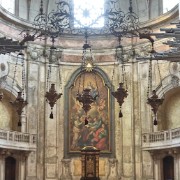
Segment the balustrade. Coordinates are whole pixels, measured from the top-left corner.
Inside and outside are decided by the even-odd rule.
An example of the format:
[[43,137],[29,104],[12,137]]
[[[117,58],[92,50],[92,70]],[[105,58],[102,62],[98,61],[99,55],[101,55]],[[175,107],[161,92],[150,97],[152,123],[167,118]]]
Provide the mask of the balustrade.
[[180,142],[180,128],[175,128],[177,129],[172,129],[163,131],[147,133],[143,133],[142,137],[143,143],[143,148],[147,148],[151,149],[156,148],[166,148],[168,146],[175,147],[179,146]]
[[29,147],[30,148],[35,149],[36,147],[36,135],[34,134],[24,133],[15,131],[11,131],[5,130],[0,129],[0,147],[2,146],[4,147],[8,147],[12,145],[13,147],[17,147],[16,146],[23,149],[27,149],[27,151]]

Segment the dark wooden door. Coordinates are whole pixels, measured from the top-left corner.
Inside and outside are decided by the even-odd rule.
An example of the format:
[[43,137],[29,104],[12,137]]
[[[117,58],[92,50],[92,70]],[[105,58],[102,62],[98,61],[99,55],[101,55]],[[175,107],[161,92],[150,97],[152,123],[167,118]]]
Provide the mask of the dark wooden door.
[[16,180],[16,177],[15,179],[16,175],[16,160],[12,157],[7,157],[5,160],[5,180]]
[[168,156],[164,158],[163,161],[163,168],[164,180],[174,180],[174,158],[172,156]]

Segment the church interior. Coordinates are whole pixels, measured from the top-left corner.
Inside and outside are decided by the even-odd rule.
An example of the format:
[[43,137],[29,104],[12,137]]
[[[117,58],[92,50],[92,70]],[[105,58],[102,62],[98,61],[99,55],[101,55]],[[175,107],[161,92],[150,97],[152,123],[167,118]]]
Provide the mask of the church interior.
[[0,0],[0,7],[0,180],[180,180],[180,119],[178,121],[180,100],[180,21],[179,0],[100,0],[96,1],[80,0]]

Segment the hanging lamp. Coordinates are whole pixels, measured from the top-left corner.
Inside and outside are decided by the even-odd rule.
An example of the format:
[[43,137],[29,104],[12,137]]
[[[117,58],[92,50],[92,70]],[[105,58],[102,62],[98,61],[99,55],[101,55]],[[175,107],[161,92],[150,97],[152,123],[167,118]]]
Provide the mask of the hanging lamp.
[[[83,81],[83,89],[81,93],[80,93],[78,88],[78,92],[76,96],[76,100],[80,102],[82,104],[82,108],[84,111],[86,115],[85,120],[85,125],[89,124],[88,123],[87,116],[88,111],[91,109],[91,104],[96,101],[96,99],[99,95],[99,93],[94,96],[92,96],[91,89],[86,87],[85,89],[84,85],[85,77],[85,73],[87,72],[96,73],[93,70],[93,61],[91,47],[88,43],[87,40],[88,36],[87,33],[87,29],[85,32],[85,44],[83,46],[83,52],[82,61],[81,70],[84,74]],[[97,83],[96,84],[97,86]],[[80,87],[80,84],[79,85]]]
[[112,92],[112,94],[116,99],[120,107],[119,116],[119,118],[123,117],[122,110],[121,112],[122,105],[124,102],[124,97],[125,99],[128,95],[127,89],[126,91],[124,87],[123,88],[123,83],[119,83],[119,86],[117,90],[118,91]]
[[152,91],[152,96],[151,97],[147,99],[147,105],[148,103],[151,107],[154,114],[154,125],[157,125],[158,124],[157,119],[157,112],[160,105],[162,105],[162,104],[164,100],[164,98],[159,98],[158,95],[157,95],[155,90]]
[[[121,78],[122,76],[122,80],[119,84],[119,85],[118,89],[114,92],[111,92],[111,93],[116,99],[120,107],[119,116],[119,118],[122,118],[123,116],[122,109],[121,111],[122,107],[123,102],[124,104],[124,100],[128,95],[127,86],[125,90],[124,86],[124,82],[126,82],[125,75],[124,57],[123,54],[123,48],[121,44],[121,36],[119,36],[118,39],[118,43],[119,43],[117,47],[116,48],[116,59],[120,65],[121,62],[122,73]],[[120,57],[117,50],[122,50],[119,53],[120,53]]]
[[[153,56],[156,52],[154,48],[154,40],[148,35],[142,38],[150,39],[149,40],[151,43],[150,59],[149,68],[148,86],[147,99],[147,105],[148,103],[151,107],[152,113],[153,111],[154,117],[153,124],[156,126],[158,124],[157,117],[157,112],[160,105],[162,105],[162,104],[164,100],[164,96],[163,98],[159,98],[157,94],[156,90],[152,90],[152,60]],[[162,81],[160,72],[159,65],[158,66],[158,70],[160,78],[161,85],[162,85]],[[152,94],[149,98],[149,92],[152,91]]]
[[24,100],[22,96],[22,92],[18,92],[18,95],[16,99],[15,100],[15,101],[11,102],[11,103],[15,108],[19,116],[18,126],[21,126],[22,125],[21,120],[21,115],[23,111],[23,108],[28,104],[26,100]]
[[61,97],[62,93],[57,93],[55,89],[55,84],[51,84],[51,86],[48,92],[46,92],[45,96],[47,100],[48,101],[51,108],[51,112],[49,118],[52,119],[53,119],[53,108],[59,98]]
[[[19,55],[21,57],[22,73],[22,90],[18,92],[17,99],[16,97],[15,101],[13,101],[9,102],[13,105],[17,112],[19,116],[18,126],[21,126],[22,125],[21,120],[21,115],[23,111],[23,108],[28,104],[26,100],[24,100],[25,86],[25,81],[26,83],[25,78],[26,80],[25,73],[26,75],[25,70],[24,59],[24,55],[22,51],[20,51],[17,56],[14,72],[14,75],[12,85],[12,89],[13,89],[14,84],[17,70],[18,59]],[[11,95],[12,93],[12,92],[11,90]]]

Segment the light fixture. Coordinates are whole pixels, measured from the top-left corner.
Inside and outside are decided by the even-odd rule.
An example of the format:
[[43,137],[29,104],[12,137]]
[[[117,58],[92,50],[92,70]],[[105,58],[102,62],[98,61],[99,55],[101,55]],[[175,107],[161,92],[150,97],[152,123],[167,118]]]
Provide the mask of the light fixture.
[[[148,103],[151,107],[151,109],[154,115],[154,119],[153,124],[156,126],[158,124],[157,117],[157,112],[160,105],[162,105],[162,104],[164,100],[164,98],[159,98],[157,94],[156,95],[156,90],[152,90],[152,58],[156,52],[154,49],[154,40],[148,35],[144,37],[148,39],[149,39],[151,43],[151,51],[149,52],[150,54],[149,70],[148,83],[147,100],[147,105]],[[156,65],[158,65],[158,69],[160,78],[160,82],[162,83],[161,75],[160,73],[159,64]],[[152,92],[152,94],[150,97],[150,92]],[[162,84],[161,85],[162,87]]]
[[[120,81],[118,89],[114,92],[111,92],[111,93],[117,101],[120,107],[119,116],[119,118],[122,118],[123,116],[122,110],[120,109],[122,109],[122,105],[124,102],[124,97],[125,99],[128,95],[127,86],[127,84],[124,83],[127,83],[126,80],[125,74],[124,57],[123,46],[121,44],[121,37],[118,37],[118,46],[116,48],[116,59],[119,64],[120,67],[121,65],[121,83]],[[125,90],[124,85],[125,84],[126,88]]]
[[[32,29],[25,30],[21,33],[23,37],[21,44],[23,44],[28,41],[33,41],[39,38],[45,37],[49,37],[54,45],[54,43],[56,38],[61,37],[59,36],[68,34],[77,35],[83,35],[87,30],[89,35],[110,35],[112,34],[117,37],[127,37],[138,36],[139,34],[138,29],[139,31],[139,19],[137,15],[133,10],[132,5],[132,0],[129,0],[129,10],[127,10],[127,13],[123,12],[119,4],[119,0],[113,0],[105,1],[105,6],[106,8],[103,14],[102,13],[94,20],[89,25],[83,24],[80,20],[76,20],[73,14],[73,4],[63,0],[58,0],[56,4],[57,9],[53,9],[49,14],[45,14],[43,8],[43,0],[41,0],[39,11],[39,14],[35,17],[33,22],[34,28]],[[94,28],[94,26],[102,16],[105,20],[104,27],[100,28]],[[87,10],[83,11],[84,15],[83,16],[87,18],[90,15]],[[74,27],[74,24],[78,24],[78,27]]]
[[[17,112],[19,116],[18,126],[21,126],[22,125],[21,120],[21,115],[23,111],[23,108],[28,104],[26,100],[24,100],[24,98],[26,91],[25,86],[26,82],[26,78],[25,75],[26,75],[25,71],[25,67],[24,63],[25,59],[24,60],[24,55],[21,50],[17,55],[16,62],[14,70],[14,75],[12,83],[12,90],[13,88],[16,76],[17,69],[18,59],[21,58],[21,62],[22,70],[21,75],[22,73],[22,82],[21,91],[19,91],[16,99],[14,100],[16,101],[13,101],[9,102],[13,105]],[[11,90],[11,94],[12,96],[12,92]]]
[[62,93],[57,93],[55,89],[55,84],[51,84],[51,86],[48,93],[47,91],[45,95],[45,96],[47,100],[48,101],[51,108],[51,112],[49,117],[51,118],[49,119],[53,119],[53,108],[56,103],[57,100],[61,97]]
[[14,99],[16,100],[10,103],[15,107],[15,108],[19,116],[18,126],[19,126],[23,125],[21,123],[21,115],[23,111],[23,108],[28,104],[26,100],[24,100],[22,96],[22,92],[18,92],[18,95],[16,99]]
[[124,102],[124,97],[125,99],[128,95],[127,90],[124,89],[123,84],[124,83],[119,83],[119,86],[117,90],[118,91],[112,92],[112,94],[116,99],[120,107],[119,116],[119,118],[123,117],[122,110],[121,112],[122,105]]
[[[87,87],[84,87],[85,73],[88,72],[94,73],[95,77],[96,76],[95,72],[93,70],[93,62],[91,46],[87,43],[87,39],[88,35],[86,30],[85,37],[85,44],[83,46],[83,52],[82,59],[81,72],[79,72],[83,74],[83,89],[81,93],[79,92],[79,88],[76,96],[76,100],[78,100],[82,105],[82,107],[86,115],[85,121],[85,125],[88,124],[87,115],[88,112],[91,108],[91,104],[96,101],[96,98],[100,95],[98,94],[94,96],[93,96],[91,92],[91,89]],[[96,83],[97,85],[97,82]],[[80,84],[79,85],[80,87]]]
[[162,105],[162,104],[164,100],[164,98],[160,98],[156,95],[156,91],[154,89],[152,92],[152,96],[151,96],[147,99],[147,103],[152,107],[152,110],[154,114],[154,125],[157,125],[158,124],[157,119],[157,112],[160,105]]

